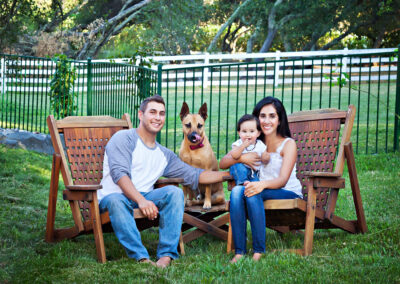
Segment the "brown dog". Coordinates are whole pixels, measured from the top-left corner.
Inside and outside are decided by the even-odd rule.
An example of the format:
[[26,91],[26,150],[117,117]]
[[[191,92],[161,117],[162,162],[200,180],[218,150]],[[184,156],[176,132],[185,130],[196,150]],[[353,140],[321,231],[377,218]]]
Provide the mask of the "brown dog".
[[[219,171],[218,163],[205,132],[205,121],[207,117],[207,105],[205,102],[199,110],[199,114],[190,114],[188,105],[184,101],[180,113],[184,136],[181,146],[179,156],[184,162],[197,168],[201,168],[207,170]],[[203,204],[203,209],[210,209],[212,204],[220,204],[225,202],[224,193],[222,183],[215,183],[217,184],[203,185],[199,185],[199,191],[201,195],[194,198],[196,194],[192,189],[185,187],[184,186],[185,204],[189,206]]]

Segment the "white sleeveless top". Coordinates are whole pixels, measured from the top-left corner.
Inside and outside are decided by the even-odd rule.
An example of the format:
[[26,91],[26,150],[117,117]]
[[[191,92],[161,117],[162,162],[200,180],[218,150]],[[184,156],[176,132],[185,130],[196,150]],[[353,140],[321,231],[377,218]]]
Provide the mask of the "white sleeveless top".
[[[260,171],[260,180],[270,180],[274,179],[278,177],[282,166],[283,157],[280,154],[283,148],[287,141],[291,140],[293,138],[286,138],[277,149],[276,152],[270,153],[270,161],[266,164],[262,164]],[[283,188],[283,189],[294,192],[302,199],[302,186],[300,182],[296,176],[296,164],[295,164],[287,183]]]

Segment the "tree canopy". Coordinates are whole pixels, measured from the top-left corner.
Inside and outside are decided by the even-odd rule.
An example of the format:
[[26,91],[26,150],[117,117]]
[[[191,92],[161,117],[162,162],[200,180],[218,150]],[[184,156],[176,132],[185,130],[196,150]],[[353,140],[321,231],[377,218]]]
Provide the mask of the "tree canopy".
[[148,53],[179,54],[188,54],[192,51],[211,52],[266,52],[278,49],[288,51],[330,49],[347,47],[352,48],[364,48],[395,47],[400,41],[400,3],[396,0],[253,0],[157,0],[100,0],[96,1],[82,0],[52,0],[47,2],[39,0],[0,0],[0,50],[4,52],[42,56],[52,56],[63,53],[72,58],[132,56],[133,52],[140,50]]

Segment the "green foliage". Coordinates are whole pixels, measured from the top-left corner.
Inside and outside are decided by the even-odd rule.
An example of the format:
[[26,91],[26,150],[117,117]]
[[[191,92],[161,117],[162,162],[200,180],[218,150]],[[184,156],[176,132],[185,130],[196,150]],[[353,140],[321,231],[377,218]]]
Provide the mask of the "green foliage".
[[[147,58],[149,54],[145,51],[135,50],[130,58],[129,63],[138,66],[134,74],[134,78],[138,91],[137,93],[139,97],[140,101],[144,99],[149,96],[155,95],[151,87],[155,82],[155,78],[151,76],[151,72],[145,68],[150,68],[154,62],[150,59]],[[137,105],[136,108],[139,108],[139,105]]]
[[[257,264],[252,261],[248,256],[235,265],[230,265],[229,261],[232,255],[226,255],[226,242],[208,235],[203,236],[185,246],[186,255],[174,261],[171,267],[163,270],[128,259],[125,252],[113,233],[104,233],[106,252],[108,262],[104,264],[96,263],[96,253],[93,235],[81,236],[73,240],[66,240],[56,243],[44,243],[48,194],[51,172],[51,156],[19,149],[8,149],[4,145],[0,145],[0,221],[0,283],[81,283],[84,278],[86,282],[101,283],[300,283],[396,283],[400,281],[400,229],[399,213],[400,193],[398,189],[400,158],[400,153],[355,156],[363,203],[369,231],[365,234],[352,235],[340,230],[317,230],[314,235],[313,255],[304,257],[284,252],[272,252],[273,249],[293,247],[300,248],[304,237],[298,234],[286,234],[280,235],[267,229],[267,252]],[[336,212],[346,218],[356,218],[349,179],[346,175],[346,188],[340,191]],[[61,181],[57,202],[56,227],[64,227],[73,224],[68,202],[62,200],[63,185]],[[150,254],[151,258],[155,258],[158,240],[158,229],[149,229],[141,233],[142,239]],[[251,236],[249,238],[247,247],[251,247]]]
[[59,118],[63,118],[74,114],[74,111],[77,110],[77,105],[75,102],[77,95],[73,90],[75,81],[77,74],[76,68],[73,66],[71,61],[64,55],[56,55],[52,60],[56,65],[56,70],[54,74],[50,83],[50,91],[49,93],[51,106],[54,112]]

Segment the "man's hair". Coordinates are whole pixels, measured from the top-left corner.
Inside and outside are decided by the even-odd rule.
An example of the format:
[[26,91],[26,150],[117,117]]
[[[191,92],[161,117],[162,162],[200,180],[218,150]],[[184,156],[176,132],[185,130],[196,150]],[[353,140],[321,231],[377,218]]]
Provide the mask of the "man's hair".
[[141,104],[139,109],[144,113],[147,108],[148,103],[151,102],[155,102],[163,104],[165,107],[165,103],[163,97],[159,96],[161,95],[156,94],[143,100]]
[[240,131],[241,127],[241,123],[242,124],[247,121],[254,121],[256,122],[256,126],[258,131],[261,131],[260,123],[259,118],[251,114],[246,114],[242,116],[237,123],[237,131]]

